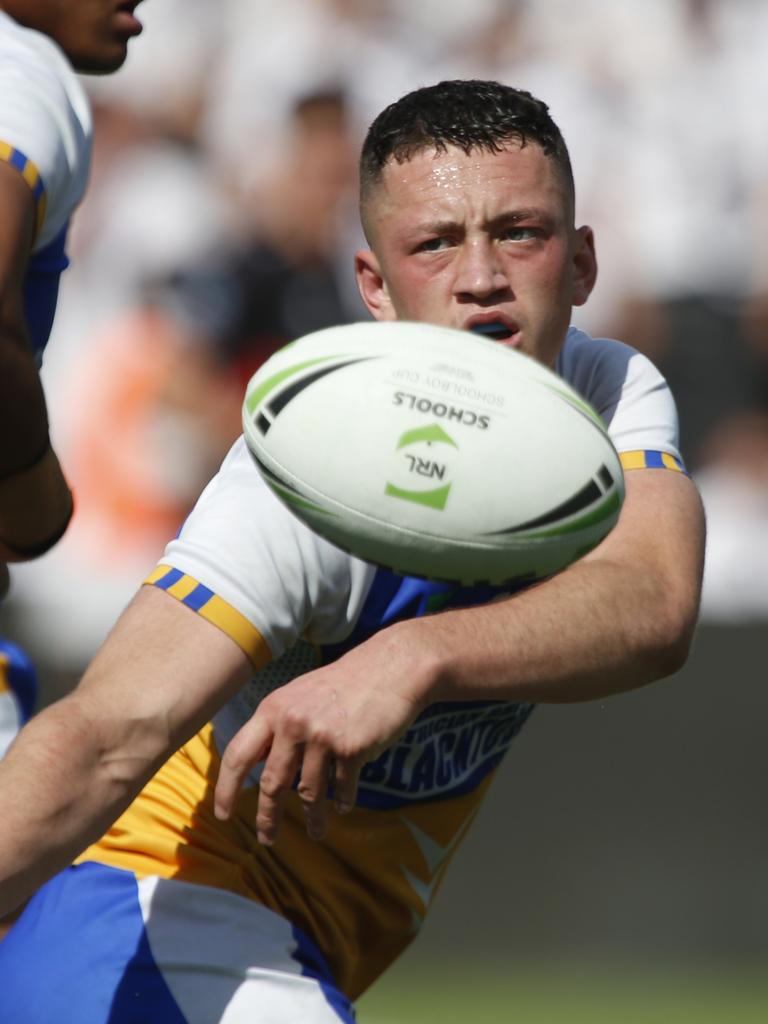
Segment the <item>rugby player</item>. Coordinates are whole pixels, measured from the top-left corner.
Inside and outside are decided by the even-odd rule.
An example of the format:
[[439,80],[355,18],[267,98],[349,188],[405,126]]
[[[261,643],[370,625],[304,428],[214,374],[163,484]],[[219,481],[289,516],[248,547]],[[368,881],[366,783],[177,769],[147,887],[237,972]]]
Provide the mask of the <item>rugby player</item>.
[[0,1024],[69,1021],[185,1024],[352,1021],[352,1003],[398,956],[417,932],[452,855],[465,835],[501,760],[537,702],[571,702],[604,697],[664,678],[685,663],[695,625],[703,567],[702,505],[678,453],[675,406],[663,379],[647,359],[616,341],[592,339],[569,325],[572,307],[587,301],[597,273],[592,231],[575,225],[573,179],[565,145],[543,102],[495,82],[462,81],[417,90],[386,109],[371,125],[361,159],[361,214],[369,246],[354,261],[361,294],[374,318],[422,320],[485,333],[551,366],[581,392],[603,416],[626,469],[626,499],[618,524],[598,548],[560,574],[514,594],[503,587],[457,587],[406,577],[364,563],[317,537],[273,498],[240,439],[72,694],[32,719],[0,766],[0,910],[33,897],[0,950]]

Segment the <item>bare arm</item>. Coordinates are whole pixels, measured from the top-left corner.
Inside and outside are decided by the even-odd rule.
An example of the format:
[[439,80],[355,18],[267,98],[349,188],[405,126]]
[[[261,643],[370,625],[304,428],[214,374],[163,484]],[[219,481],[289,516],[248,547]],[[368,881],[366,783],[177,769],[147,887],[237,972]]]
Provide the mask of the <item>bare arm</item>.
[[38,715],[23,730],[0,765],[0,916],[24,900],[44,881],[67,864],[110,826],[167,758],[195,732],[249,675],[250,665],[243,651],[224,633],[158,589],[144,587],[130,604],[74,692]]
[[283,803],[296,773],[300,772],[299,792],[305,805],[310,833],[320,838],[324,832],[326,779],[333,770],[336,804],[343,810],[354,802],[360,768],[393,742],[429,703],[445,700],[499,699],[541,702],[572,702],[609,695],[640,686],[675,672],[685,662],[697,617],[703,558],[704,519],[697,491],[688,478],[668,471],[643,470],[627,474],[627,498],[617,527],[595,551],[554,578],[513,597],[476,608],[449,611],[389,627],[331,665],[297,679],[268,697],[226,750],[217,787],[217,814],[228,815],[247,770],[265,757],[256,827],[263,842],[273,842],[279,829]]
[[439,663],[430,691],[434,699],[498,698],[542,702],[573,702],[603,697],[638,687],[675,673],[685,662],[697,620],[704,555],[704,518],[698,493],[689,479],[673,472],[646,470],[627,473],[627,498],[617,527],[596,550],[562,574],[506,602],[484,606],[473,615],[475,638],[467,643],[462,630],[463,612],[448,612],[439,623],[429,620],[426,628],[440,630],[433,638],[432,655]]
[[6,163],[0,162],[0,222],[4,226],[0,236],[0,561],[24,560],[43,552],[64,531],[71,515],[72,503],[70,492],[49,442],[47,413],[43,391],[24,320],[23,285],[32,246],[35,210],[31,191],[19,173]]

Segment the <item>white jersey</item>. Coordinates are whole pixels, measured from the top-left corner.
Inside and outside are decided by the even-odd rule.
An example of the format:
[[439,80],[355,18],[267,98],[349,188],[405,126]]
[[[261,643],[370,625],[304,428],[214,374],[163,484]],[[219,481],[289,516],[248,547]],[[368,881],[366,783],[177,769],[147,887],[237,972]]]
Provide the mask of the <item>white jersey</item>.
[[59,46],[44,34],[21,26],[0,9],[0,159],[16,168],[30,187],[36,206],[36,230],[26,284],[26,304],[27,320],[34,347],[39,353],[47,340],[55,310],[59,276],[66,266],[65,241],[70,216],[83,197],[90,168],[92,124],[89,103],[76,74]]
[[[467,829],[506,751],[532,711],[530,703],[486,700],[436,703],[428,707],[394,744],[362,769],[356,807],[347,815],[335,817],[323,845],[307,838],[303,811],[295,793],[287,803],[279,844],[274,851],[257,843],[253,828],[257,790],[252,784],[239,800],[235,827],[223,828],[213,813],[212,794],[222,752],[231,737],[272,689],[315,667],[330,662],[391,623],[446,608],[484,603],[511,592],[509,587],[461,586],[402,576],[359,560],[321,539],[286,509],[264,482],[240,438],[148,581],[222,629],[248,654],[255,676],[199,733],[166,763],[115,826],[80,858],[131,871],[141,877],[165,877],[235,892],[285,917],[320,949],[339,988],[354,999],[410,941],[427,911],[448,862]],[[603,416],[626,469],[657,469],[684,472],[678,451],[675,405],[662,377],[645,357],[617,342],[594,339],[571,329],[556,368]],[[345,898],[315,899],[312,893],[343,892]]]

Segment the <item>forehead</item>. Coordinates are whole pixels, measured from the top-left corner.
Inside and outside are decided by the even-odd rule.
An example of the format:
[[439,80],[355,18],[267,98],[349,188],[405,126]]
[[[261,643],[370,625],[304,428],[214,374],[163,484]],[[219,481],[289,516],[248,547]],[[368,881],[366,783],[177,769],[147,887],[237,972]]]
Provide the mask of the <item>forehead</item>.
[[474,151],[467,153],[457,147],[448,147],[445,151],[421,150],[402,164],[390,158],[372,198],[382,214],[392,216],[398,213],[449,215],[460,210],[487,216],[496,216],[508,209],[523,208],[545,208],[554,215],[565,212],[567,207],[566,191],[557,164],[535,143],[519,144],[510,141],[500,152]]

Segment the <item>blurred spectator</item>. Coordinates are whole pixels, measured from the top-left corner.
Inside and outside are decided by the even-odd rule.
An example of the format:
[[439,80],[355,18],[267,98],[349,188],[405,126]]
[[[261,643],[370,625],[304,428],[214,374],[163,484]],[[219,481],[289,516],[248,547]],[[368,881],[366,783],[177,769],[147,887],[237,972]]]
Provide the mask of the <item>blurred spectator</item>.
[[357,143],[351,124],[346,94],[340,88],[330,88],[297,96],[288,115],[285,145],[272,171],[243,196],[241,212],[243,235],[241,269],[250,280],[250,316],[255,328],[283,342],[314,329],[368,316],[357,293],[351,268],[351,254],[358,240],[357,191]]
[[237,235],[213,255],[178,267],[170,277],[175,283],[176,316],[194,323],[209,323],[237,361],[243,386],[259,364],[281,345],[310,331],[369,316],[355,289],[350,256],[357,240],[356,183],[357,151],[350,128],[346,97],[339,89],[329,89],[304,95],[296,99],[287,122],[287,141],[272,172],[241,195]]

